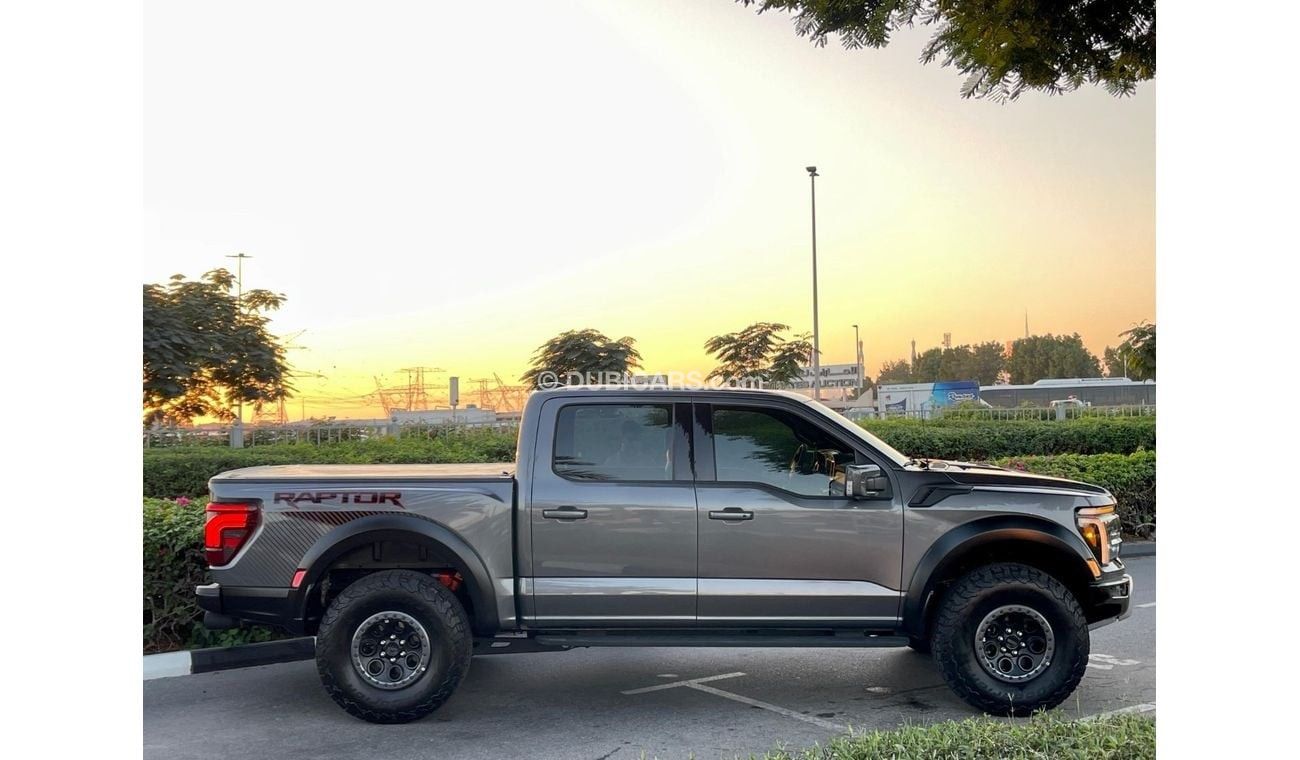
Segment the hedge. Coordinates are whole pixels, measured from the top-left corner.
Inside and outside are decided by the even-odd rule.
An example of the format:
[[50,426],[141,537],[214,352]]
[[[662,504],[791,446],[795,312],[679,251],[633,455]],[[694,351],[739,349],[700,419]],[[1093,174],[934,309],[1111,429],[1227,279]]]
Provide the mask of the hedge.
[[920,420],[906,419],[864,420],[861,425],[908,456],[943,459],[978,460],[1024,455],[1128,453],[1156,448],[1155,418],[1086,418],[1063,421]]
[[145,653],[195,647],[222,646],[268,640],[282,636],[264,627],[215,632],[206,630],[201,624],[202,612],[195,601],[194,587],[207,582],[206,562],[203,552],[204,499],[192,501],[183,498],[176,501],[145,498],[143,505],[143,592],[144,606],[143,649]]
[[1116,497],[1122,526],[1125,533],[1141,537],[1154,537],[1156,525],[1156,455],[1154,451],[1140,451],[1129,455],[1117,454],[1034,456],[1009,457],[997,460],[997,464],[1014,469],[1086,482],[1105,487]]
[[207,480],[226,470],[263,465],[315,463],[363,464],[368,463],[430,463],[509,462],[514,460],[517,436],[513,430],[470,429],[442,433],[432,438],[379,438],[371,440],[318,444],[285,444],[234,449],[223,447],[183,446],[145,450],[143,465],[144,495],[158,498],[195,497],[207,494]]
[[1087,720],[1069,720],[1059,712],[1037,714],[1027,721],[1011,721],[985,717],[853,734],[833,739],[825,746],[818,746],[795,753],[782,749],[764,755],[763,760],[979,760],[1047,760],[1053,758],[1076,758],[1080,760],[1148,760],[1156,757],[1156,733],[1154,720],[1140,715],[1127,714],[1113,715]]

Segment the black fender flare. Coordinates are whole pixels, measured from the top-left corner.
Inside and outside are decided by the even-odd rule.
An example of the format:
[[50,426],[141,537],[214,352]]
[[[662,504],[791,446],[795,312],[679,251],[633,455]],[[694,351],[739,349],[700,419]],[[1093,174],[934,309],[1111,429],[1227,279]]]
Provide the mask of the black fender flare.
[[296,613],[299,625],[306,624],[307,604],[331,565],[348,552],[359,547],[385,540],[418,541],[435,545],[440,555],[466,579],[473,610],[471,624],[475,632],[487,636],[500,628],[492,577],[476,551],[463,539],[450,529],[432,520],[408,513],[393,512],[366,516],[336,527],[317,540],[300,561],[299,568],[306,571],[303,580],[291,593],[290,606]]
[[933,543],[917,564],[903,600],[903,627],[909,634],[924,635],[930,597],[945,569],[960,561],[971,552],[996,542],[1018,541],[1033,543],[1078,560],[1080,569],[1091,577],[1087,562],[1095,558],[1082,538],[1058,523],[1046,519],[1024,515],[998,515],[979,519],[954,527]]

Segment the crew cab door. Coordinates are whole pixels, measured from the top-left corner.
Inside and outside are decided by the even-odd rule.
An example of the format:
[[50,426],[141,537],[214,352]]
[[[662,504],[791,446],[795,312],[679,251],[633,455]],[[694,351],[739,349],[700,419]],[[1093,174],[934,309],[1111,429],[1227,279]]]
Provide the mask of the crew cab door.
[[750,400],[723,403],[696,404],[697,521],[699,528],[698,622],[703,626],[774,626],[891,627],[897,622],[901,585],[902,505],[897,496],[881,500],[858,500],[846,496],[843,467],[848,464],[888,463],[850,440],[832,424],[799,402],[777,403]]
[[697,558],[696,504],[690,457],[691,406],[643,392],[610,398],[551,399],[542,406],[538,429],[549,432],[537,439],[528,519],[531,527],[533,623],[541,627],[693,626],[695,617]]

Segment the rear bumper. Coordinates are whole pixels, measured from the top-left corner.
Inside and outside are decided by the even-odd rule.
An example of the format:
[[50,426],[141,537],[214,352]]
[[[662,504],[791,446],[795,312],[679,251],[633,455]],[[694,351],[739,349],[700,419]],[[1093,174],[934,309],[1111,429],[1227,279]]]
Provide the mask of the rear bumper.
[[291,589],[271,587],[228,587],[216,582],[196,587],[195,592],[198,606],[205,611],[204,622],[205,627],[217,629],[232,627],[232,621],[272,626],[294,633],[302,633],[302,620],[295,615],[296,610],[291,598]]
[[1130,574],[1125,573],[1123,563],[1117,560],[1106,568],[1115,568],[1088,586],[1088,597],[1085,601],[1085,612],[1089,624],[1092,629],[1130,616],[1130,601],[1133,591],[1133,580]]

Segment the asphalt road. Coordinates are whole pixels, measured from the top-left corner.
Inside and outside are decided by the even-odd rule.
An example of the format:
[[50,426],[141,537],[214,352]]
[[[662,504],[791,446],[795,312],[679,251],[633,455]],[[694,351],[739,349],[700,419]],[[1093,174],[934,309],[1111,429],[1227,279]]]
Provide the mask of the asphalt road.
[[[476,657],[464,682],[446,706],[421,722],[395,726],[376,726],[354,719],[335,706],[319,685],[312,661],[147,681],[144,686],[144,757],[174,760],[251,756],[304,759],[373,757],[499,758],[504,757],[609,759],[749,756],[783,744],[794,749],[823,741],[848,729],[884,728],[962,718],[976,713],[948,691],[929,658],[904,649],[855,649],[595,648],[560,652]],[[1128,560],[1136,585],[1133,614],[1128,620],[1093,631],[1091,665],[1081,687],[1060,709],[1079,716],[1155,702],[1155,557]]]

